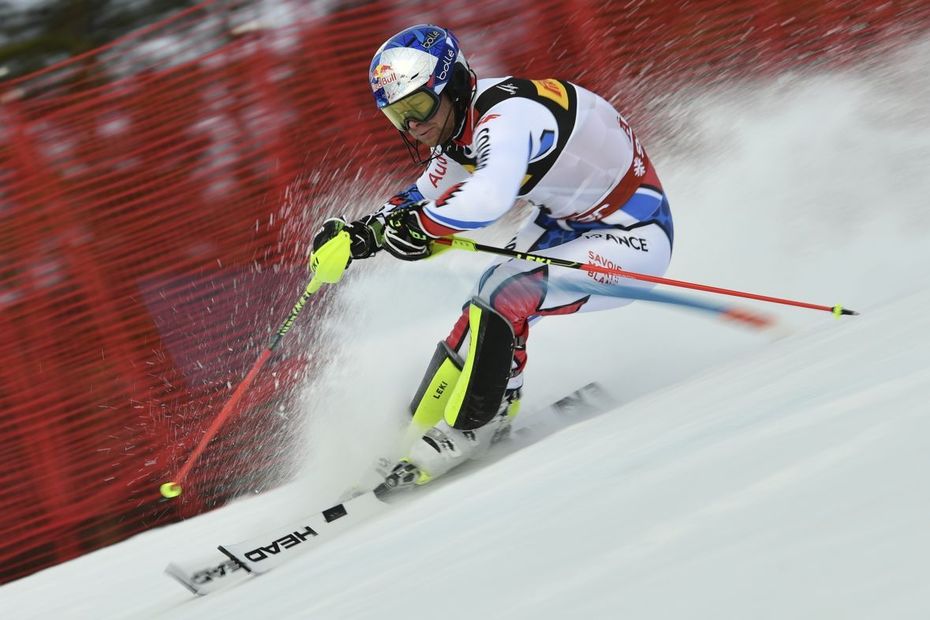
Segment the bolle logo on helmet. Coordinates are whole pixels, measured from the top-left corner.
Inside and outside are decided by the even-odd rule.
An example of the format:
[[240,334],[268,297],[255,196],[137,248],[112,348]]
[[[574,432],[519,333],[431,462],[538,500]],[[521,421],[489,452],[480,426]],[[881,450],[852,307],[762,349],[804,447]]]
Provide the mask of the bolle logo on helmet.
[[422,47],[425,49],[429,49],[440,37],[442,33],[437,30],[433,30],[428,33],[426,38],[422,43]]
[[450,68],[455,55],[454,50],[450,47],[447,51],[446,56],[442,60],[443,65],[442,70],[437,76],[438,80],[442,81],[447,79]]

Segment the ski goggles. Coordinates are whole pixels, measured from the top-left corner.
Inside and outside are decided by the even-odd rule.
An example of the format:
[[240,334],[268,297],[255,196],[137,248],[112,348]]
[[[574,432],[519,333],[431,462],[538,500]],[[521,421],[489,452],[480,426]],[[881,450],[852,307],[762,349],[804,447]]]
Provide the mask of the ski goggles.
[[409,131],[409,121],[427,122],[434,117],[439,108],[439,97],[431,91],[423,88],[414,92],[393,103],[380,109],[399,131]]

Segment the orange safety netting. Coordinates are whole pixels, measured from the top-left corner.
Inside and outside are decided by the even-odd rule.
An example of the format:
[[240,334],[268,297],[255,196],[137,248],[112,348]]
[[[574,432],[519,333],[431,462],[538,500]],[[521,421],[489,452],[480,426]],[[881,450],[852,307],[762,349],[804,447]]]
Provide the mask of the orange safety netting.
[[[158,485],[175,473],[300,293],[306,245],[316,218],[342,209],[313,198],[355,186],[395,180],[398,190],[417,174],[390,125],[375,110],[366,77],[371,54],[386,37],[413,23],[432,21],[453,28],[478,75],[562,76],[602,93],[642,126],[657,100],[687,86],[718,84],[795,67],[857,62],[928,29],[930,5],[923,0],[720,0],[600,2],[577,0],[449,1],[428,10],[418,3],[373,1],[322,14],[309,3],[284,4],[272,15],[233,13],[210,1],[94,51],[24,78],[0,83],[0,484],[0,578],[8,581],[148,529],[219,505],[240,491],[268,484],[283,463],[279,450],[292,427],[279,412],[289,404],[289,389],[324,361],[304,355],[307,346],[284,345],[263,370],[240,409],[202,457],[182,497],[169,503],[158,495]],[[287,191],[310,197],[294,205]]]

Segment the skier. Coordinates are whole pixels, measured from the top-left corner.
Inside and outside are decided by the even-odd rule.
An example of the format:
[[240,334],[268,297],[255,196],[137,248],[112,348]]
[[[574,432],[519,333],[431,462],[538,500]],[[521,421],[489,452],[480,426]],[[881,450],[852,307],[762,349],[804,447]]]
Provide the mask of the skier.
[[[366,259],[383,249],[400,260],[420,260],[432,255],[432,239],[486,227],[509,211],[519,198],[533,209],[507,247],[521,251],[662,276],[671,258],[673,227],[668,201],[650,160],[628,123],[605,99],[579,86],[560,79],[476,78],[454,35],[442,27],[427,24],[410,27],[391,37],[374,53],[369,76],[377,107],[396,128],[416,161],[426,166],[418,180],[368,216],[350,223],[341,217],[326,220],[313,239],[310,268],[341,273],[353,259]],[[411,404],[416,440],[385,481],[389,488],[425,483],[482,452],[507,433],[519,407],[530,325],[541,317],[622,306],[632,300],[606,294],[615,278],[515,259],[500,259],[484,272],[449,335],[440,342]],[[419,144],[429,147],[428,158],[420,159]]]

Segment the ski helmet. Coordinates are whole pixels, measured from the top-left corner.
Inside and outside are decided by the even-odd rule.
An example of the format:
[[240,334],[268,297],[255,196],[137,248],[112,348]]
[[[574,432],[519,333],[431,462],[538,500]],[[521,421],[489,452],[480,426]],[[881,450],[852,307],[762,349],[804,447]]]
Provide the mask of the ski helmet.
[[[369,80],[378,107],[398,130],[405,131],[409,120],[427,121],[434,116],[439,106],[440,94],[445,91],[452,99],[457,116],[460,116],[471,95],[470,69],[456,39],[452,32],[435,25],[421,24],[406,29],[389,38],[376,52],[370,65]],[[456,118],[458,125],[462,118]]]

